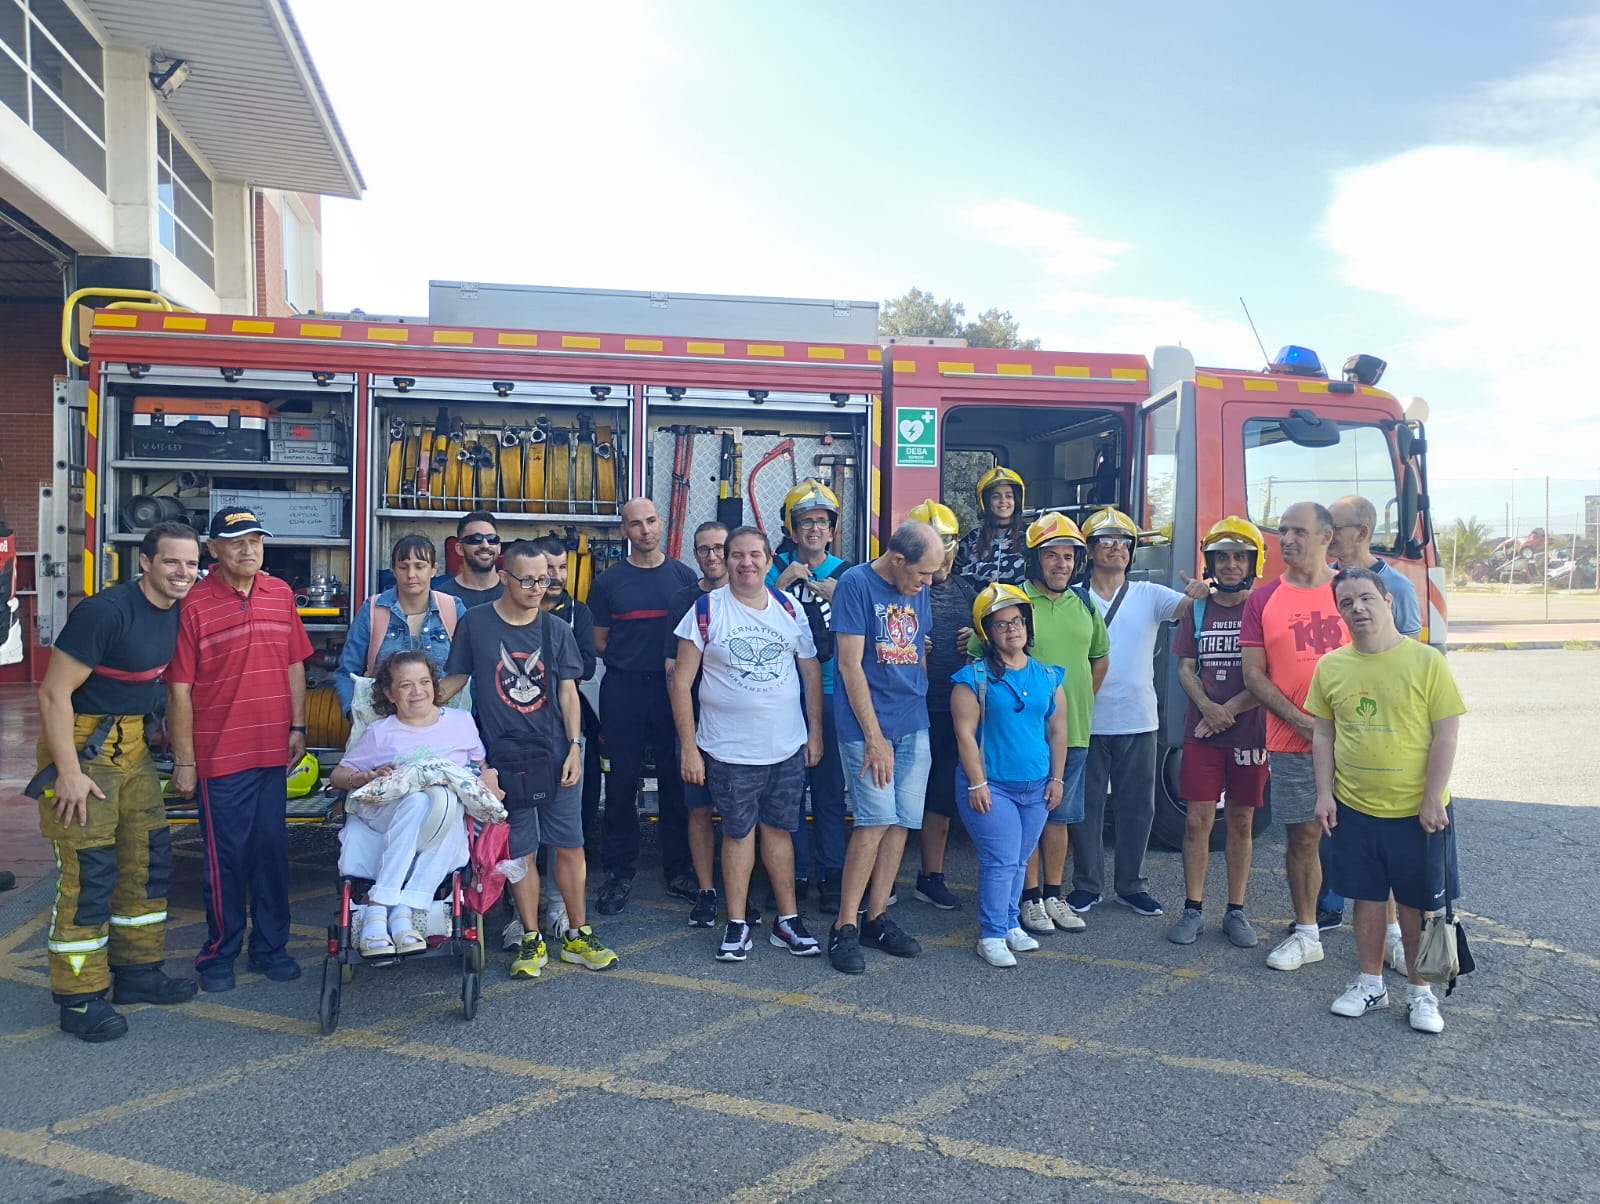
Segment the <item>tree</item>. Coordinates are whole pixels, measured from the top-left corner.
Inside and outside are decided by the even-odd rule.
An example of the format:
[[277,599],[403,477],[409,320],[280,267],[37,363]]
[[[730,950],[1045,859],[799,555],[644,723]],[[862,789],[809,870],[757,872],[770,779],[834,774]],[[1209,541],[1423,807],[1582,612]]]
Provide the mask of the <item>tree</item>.
[[983,311],[972,323],[965,320],[966,310],[964,304],[949,299],[939,300],[931,293],[912,286],[902,297],[886,300],[880,311],[879,337],[923,337],[964,339],[969,346],[1032,350],[1039,348],[1039,339],[1019,339],[1018,324],[1010,312],[994,308]]
[[1485,521],[1473,516],[1466,519],[1458,519],[1439,533],[1438,540],[1441,562],[1450,568],[1453,577],[1458,579],[1474,565],[1488,559],[1498,541]]

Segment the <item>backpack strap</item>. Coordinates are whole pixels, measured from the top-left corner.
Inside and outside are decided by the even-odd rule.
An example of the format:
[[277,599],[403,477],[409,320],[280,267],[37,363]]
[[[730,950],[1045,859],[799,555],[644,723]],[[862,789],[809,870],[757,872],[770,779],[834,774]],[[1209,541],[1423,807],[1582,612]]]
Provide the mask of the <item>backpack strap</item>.
[[1206,608],[1206,599],[1196,599],[1193,604],[1193,611],[1194,629],[1197,641],[1203,627]]
[[388,608],[379,606],[377,594],[370,599],[370,622],[365,677],[373,677],[378,658],[378,654],[386,634],[391,615]]
[[772,597],[778,601],[791,619],[797,619],[796,613],[793,602],[788,595],[768,584],[767,588]]
[[435,590],[431,591],[433,603],[439,614],[448,640],[453,640],[459,616],[457,609],[455,596]]
[[980,751],[983,746],[983,733],[987,717],[986,703],[988,686],[986,661],[980,658],[973,662],[974,679],[977,686],[976,693],[978,700],[980,711],[979,719],[976,728],[976,738]]
[[1105,616],[1105,623],[1108,629],[1118,611],[1128,592],[1131,582],[1125,577],[1124,581],[1111,602]]
[[697,627],[701,638],[702,652],[709,644],[709,593],[702,591],[696,598],[694,606],[695,610]]

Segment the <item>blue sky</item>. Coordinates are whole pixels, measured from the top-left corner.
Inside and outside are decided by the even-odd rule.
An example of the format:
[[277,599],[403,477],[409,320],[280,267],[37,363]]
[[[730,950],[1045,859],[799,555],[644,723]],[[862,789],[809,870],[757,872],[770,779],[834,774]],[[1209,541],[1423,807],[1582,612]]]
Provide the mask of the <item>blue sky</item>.
[[1600,3],[1066,4],[473,3],[445,6],[414,0],[291,0],[370,187],[365,200],[325,205],[324,295],[327,308],[425,314],[428,278],[883,300],[914,284],[979,308],[1007,307],[1049,347],[1147,352],[1158,342],[1184,342],[1204,361],[1256,367],[1260,359],[1236,300],[1245,296],[1268,345],[1303,341],[1335,364],[1358,349],[1389,359],[1388,389],[1430,399],[1435,472],[1442,481],[1547,473],[1600,482],[1600,402],[1583,382],[1600,318]]

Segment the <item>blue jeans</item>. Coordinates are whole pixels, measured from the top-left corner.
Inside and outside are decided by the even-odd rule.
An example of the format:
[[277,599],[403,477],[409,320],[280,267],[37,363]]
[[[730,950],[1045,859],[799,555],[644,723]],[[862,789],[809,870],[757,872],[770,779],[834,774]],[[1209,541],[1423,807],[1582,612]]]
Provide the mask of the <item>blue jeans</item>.
[[856,828],[897,825],[913,831],[921,829],[925,801],[926,785],[931,766],[931,756],[928,729],[924,728],[904,735],[890,742],[893,754],[894,770],[891,782],[881,786],[875,783],[870,774],[864,774],[866,742],[841,742],[841,758],[849,780]]
[[823,753],[819,764],[805,771],[813,823],[808,841],[805,837],[805,806],[802,800],[800,820],[794,839],[795,877],[799,879],[821,879],[831,872],[837,879],[842,873],[847,841],[844,772],[836,730],[832,696],[823,698]]
[[1048,812],[1047,823],[1068,824],[1083,822],[1085,814],[1085,782],[1088,757],[1088,746],[1069,748],[1064,768],[1064,780],[1062,802],[1052,811]]
[[981,938],[1004,938],[1011,929],[1020,927],[1019,902],[1023,890],[1028,858],[1038,843],[1046,822],[1045,779],[1029,782],[988,781],[991,807],[985,814],[973,810],[968,799],[969,782],[963,769],[957,768],[956,787],[959,813],[976,847],[978,864],[978,914]]

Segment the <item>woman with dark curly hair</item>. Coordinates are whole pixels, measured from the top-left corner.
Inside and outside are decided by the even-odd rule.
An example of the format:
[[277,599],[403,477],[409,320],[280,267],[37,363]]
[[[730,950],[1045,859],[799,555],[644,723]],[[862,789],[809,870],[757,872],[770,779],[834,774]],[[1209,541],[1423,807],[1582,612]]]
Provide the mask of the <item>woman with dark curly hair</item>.
[[[361,954],[374,957],[417,952],[427,947],[413,912],[428,907],[440,881],[469,858],[463,805],[443,788],[433,787],[390,802],[347,807],[347,821],[341,833],[340,873],[372,880],[358,941]],[[410,760],[431,757],[482,768],[486,754],[470,712],[438,707],[439,668],[425,651],[394,652],[377,666],[373,688],[373,709],[380,717],[359,736],[329,777],[332,787],[351,792]]]

